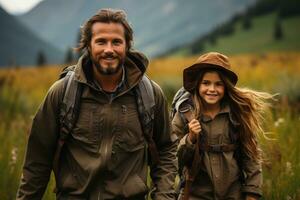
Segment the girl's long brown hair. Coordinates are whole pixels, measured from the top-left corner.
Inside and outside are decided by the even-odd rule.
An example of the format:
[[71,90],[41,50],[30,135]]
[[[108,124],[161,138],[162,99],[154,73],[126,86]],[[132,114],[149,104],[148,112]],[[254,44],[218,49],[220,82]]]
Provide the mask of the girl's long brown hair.
[[265,92],[261,92],[250,89],[245,88],[241,88],[234,86],[226,76],[222,73],[218,71],[210,70],[203,70],[199,75],[199,77],[196,89],[194,91],[193,98],[195,109],[195,117],[198,119],[204,106],[203,101],[199,94],[199,85],[201,82],[203,77],[206,72],[217,72],[224,83],[225,87],[225,94],[222,103],[227,102],[235,119],[239,122],[240,126],[239,127],[240,141],[242,148],[243,153],[250,158],[259,161],[261,160],[260,150],[257,145],[257,136],[260,134],[264,135],[264,131],[262,127],[262,123],[264,119],[264,114],[271,105],[267,100],[274,100],[274,95]]

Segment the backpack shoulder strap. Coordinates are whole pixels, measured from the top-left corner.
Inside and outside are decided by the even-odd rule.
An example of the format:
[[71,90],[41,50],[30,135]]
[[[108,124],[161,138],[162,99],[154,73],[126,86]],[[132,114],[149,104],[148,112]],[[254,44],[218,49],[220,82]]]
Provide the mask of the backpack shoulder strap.
[[[71,70],[72,71],[68,71],[65,77],[65,84],[64,95],[60,109],[60,117],[61,129],[63,129],[63,133],[64,132],[68,134],[72,129],[77,119],[79,112],[80,99],[81,95],[82,89],[81,85],[74,79],[75,77],[75,72]],[[67,136],[62,136],[65,137]]]
[[148,147],[151,159],[151,165],[155,165],[159,163],[159,155],[157,149],[157,147],[153,139],[154,114],[155,100],[153,86],[150,79],[145,75],[143,75],[142,79],[139,83],[136,91],[137,105],[143,132],[148,145]]
[[61,152],[63,146],[67,138],[71,132],[78,118],[80,107],[80,101],[82,92],[82,88],[80,84],[75,79],[75,75],[74,68],[76,67],[70,66],[73,68],[67,68],[67,72],[63,71],[60,76],[60,79],[63,78],[64,86],[64,92],[62,102],[61,102],[59,115],[60,127],[58,141],[57,146],[54,157],[53,164],[53,170],[57,173],[59,169],[58,167],[59,159]]
[[59,75],[59,79],[61,79],[65,77],[69,71],[73,71],[74,73],[76,66],[77,65],[70,65],[72,66],[67,66],[62,69]]
[[153,87],[150,79],[145,75],[143,75],[142,79],[139,84],[139,89],[141,92],[141,96],[143,103],[145,107],[146,112],[152,112],[153,115],[151,117],[153,120],[154,116],[153,108],[155,105],[155,101]]
[[[189,102],[191,98],[191,94],[182,87],[176,92],[176,93],[173,99],[171,106],[171,119],[173,119],[176,113],[176,112],[181,111],[186,112],[187,111],[192,108],[191,102]],[[188,110],[183,110],[183,109],[187,109]]]
[[176,94],[173,100],[172,105],[174,105],[174,108],[178,111],[180,107],[182,104],[190,99],[191,99],[191,94],[183,88],[181,88]]

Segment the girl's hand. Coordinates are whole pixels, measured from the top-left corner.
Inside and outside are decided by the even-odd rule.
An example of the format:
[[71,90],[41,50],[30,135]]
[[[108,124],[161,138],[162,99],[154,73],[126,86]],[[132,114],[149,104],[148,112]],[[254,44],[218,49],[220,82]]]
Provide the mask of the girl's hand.
[[196,142],[197,136],[198,138],[200,131],[201,133],[201,126],[198,120],[194,119],[190,121],[188,125],[189,129],[189,131],[188,136],[191,142],[194,143]]

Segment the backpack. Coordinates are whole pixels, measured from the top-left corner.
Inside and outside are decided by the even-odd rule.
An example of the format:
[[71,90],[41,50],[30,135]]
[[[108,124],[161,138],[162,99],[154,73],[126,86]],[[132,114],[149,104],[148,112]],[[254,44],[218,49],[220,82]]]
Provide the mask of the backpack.
[[[181,118],[186,125],[188,121],[192,117],[190,111],[192,111],[193,105],[192,101],[191,100],[191,94],[186,90],[182,87],[176,92],[171,105],[171,114],[170,112],[171,122],[172,120],[177,112],[178,112]],[[182,106],[183,105],[185,106]]]
[[[61,103],[59,116],[60,122],[60,131],[56,151],[54,156],[53,165],[53,170],[57,172],[58,170],[60,153],[64,144],[71,132],[78,119],[80,108],[80,103],[82,91],[83,88],[81,83],[75,81],[75,71],[76,65],[64,68],[62,72],[59,77],[59,80],[63,78],[64,84],[64,92],[63,99]],[[148,145],[148,150],[150,154],[150,164],[155,165],[159,163],[159,156],[156,145],[153,139],[153,131],[154,109],[155,103],[153,87],[150,79],[145,75],[143,75],[142,79],[134,89],[140,121],[143,133]]]
[[[189,198],[189,191],[192,183],[197,173],[198,173],[199,165],[201,161],[201,157],[199,149],[199,138],[197,138],[196,142],[196,146],[191,165],[190,166],[186,171],[189,174],[183,174],[183,168],[186,166],[183,166],[182,161],[181,163],[179,158],[178,160],[179,172],[180,180],[178,185],[176,189],[176,199],[178,198],[179,200],[183,199],[184,200],[188,200]],[[193,104],[191,98],[191,94],[186,90],[182,87],[176,92],[171,105],[171,120],[173,119],[176,113],[179,113],[179,115],[181,119],[186,125],[184,128],[184,132],[188,132],[188,125],[187,127],[188,122],[192,120],[193,118],[193,114],[192,112],[193,108]],[[182,188],[184,188],[184,195],[183,197],[179,195]]]

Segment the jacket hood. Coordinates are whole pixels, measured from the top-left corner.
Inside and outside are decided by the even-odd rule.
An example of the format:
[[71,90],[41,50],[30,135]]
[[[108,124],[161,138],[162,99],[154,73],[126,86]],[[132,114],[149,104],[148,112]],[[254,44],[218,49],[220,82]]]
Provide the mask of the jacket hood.
[[127,81],[129,88],[131,88],[138,84],[138,83],[142,78],[143,74],[145,73],[148,66],[149,62],[146,56],[140,52],[131,50],[132,51],[127,52],[127,57],[126,55],[124,66],[126,71]]
[[149,61],[146,56],[142,53],[134,50],[132,50],[127,53],[127,59],[131,60],[141,71],[142,73],[146,73],[145,72],[148,66],[149,62]]

